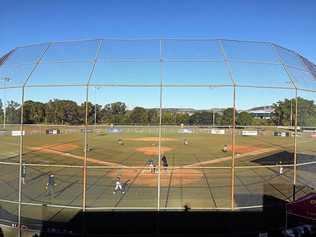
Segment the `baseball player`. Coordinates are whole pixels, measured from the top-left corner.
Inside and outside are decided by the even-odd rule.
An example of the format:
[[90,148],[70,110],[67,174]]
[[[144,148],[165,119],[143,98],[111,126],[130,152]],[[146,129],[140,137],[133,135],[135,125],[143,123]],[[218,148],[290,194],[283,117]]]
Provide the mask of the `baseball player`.
[[46,185],[46,189],[49,196],[53,196],[54,194],[56,184],[55,182],[55,178],[54,174],[50,173],[48,176],[48,180]]
[[284,169],[282,165],[282,163],[280,160],[279,164],[280,166],[279,171],[279,175],[283,175],[284,171]]
[[166,157],[164,154],[162,158],[161,157],[162,164],[164,168],[164,170],[167,170],[168,166],[168,162]]
[[21,173],[22,184],[25,185],[26,181],[25,183],[26,175],[26,163],[24,162],[22,162],[22,166]]
[[225,144],[223,148],[223,152],[227,152],[228,150],[228,146]]
[[124,145],[124,143],[122,139],[118,139],[117,142],[119,145]]
[[156,166],[155,165],[153,161],[154,160],[150,160],[149,163],[149,165],[148,165],[150,169],[150,171],[151,173],[155,173]]
[[187,139],[185,137],[184,141],[184,145],[188,145],[189,143]]
[[116,194],[117,191],[119,191],[123,194],[126,192],[124,191],[121,183],[120,177],[117,177],[116,180],[114,189],[113,194]]

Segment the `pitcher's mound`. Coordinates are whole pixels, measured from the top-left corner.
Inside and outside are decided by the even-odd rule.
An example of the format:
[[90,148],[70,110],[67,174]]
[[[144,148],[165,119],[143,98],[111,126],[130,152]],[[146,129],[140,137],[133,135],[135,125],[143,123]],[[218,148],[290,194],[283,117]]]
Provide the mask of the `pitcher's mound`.
[[[158,147],[150,146],[152,147],[139,147],[134,150],[141,153],[142,153],[146,155],[157,155],[159,154],[159,150]],[[173,150],[172,148],[164,146],[162,146],[161,149],[161,153],[169,152],[169,151]]]

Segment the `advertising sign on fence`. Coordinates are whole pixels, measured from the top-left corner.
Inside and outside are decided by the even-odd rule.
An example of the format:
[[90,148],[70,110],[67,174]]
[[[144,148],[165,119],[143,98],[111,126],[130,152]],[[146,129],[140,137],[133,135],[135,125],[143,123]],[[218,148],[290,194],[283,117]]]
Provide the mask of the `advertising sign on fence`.
[[241,130],[241,135],[244,136],[257,136],[258,135],[258,131],[254,130],[250,131],[251,130],[243,130],[242,132]]
[[179,128],[178,133],[189,133],[189,134],[193,133],[193,130],[189,128],[182,128],[184,129],[180,129]]
[[105,130],[107,131],[105,132],[112,133],[120,133],[124,131],[120,128],[109,128]]
[[22,136],[20,135],[24,136],[25,135],[25,131],[19,131],[21,130],[17,131],[12,131],[11,134],[13,136]]
[[47,129],[46,132],[47,135],[55,135],[60,134],[60,130],[58,129]]
[[225,129],[218,129],[213,128],[213,130],[212,128],[210,132],[212,133],[210,134],[224,135],[225,133]]
[[279,131],[275,131],[273,134],[274,136],[287,137],[289,136],[289,132]]

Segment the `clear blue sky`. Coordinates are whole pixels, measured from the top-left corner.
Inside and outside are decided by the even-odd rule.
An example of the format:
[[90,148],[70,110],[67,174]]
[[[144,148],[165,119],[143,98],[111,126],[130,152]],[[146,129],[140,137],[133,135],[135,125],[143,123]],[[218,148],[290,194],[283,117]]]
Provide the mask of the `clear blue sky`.
[[[0,7],[0,55],[17,46],[34,43],[75,39],[117,37],[121,38],[138,37],[170,37],[179,38],[183,37],[196,38],[226,38],[244,40],[270,41],[295,50],[316,63],[316,0],[233,0],[229,1],[217,0],[104,0],[97,1],[93,0],[2,0]],[[190,106],[189,102],[181,107]],[[251,106],[250,102],[247,106]]]

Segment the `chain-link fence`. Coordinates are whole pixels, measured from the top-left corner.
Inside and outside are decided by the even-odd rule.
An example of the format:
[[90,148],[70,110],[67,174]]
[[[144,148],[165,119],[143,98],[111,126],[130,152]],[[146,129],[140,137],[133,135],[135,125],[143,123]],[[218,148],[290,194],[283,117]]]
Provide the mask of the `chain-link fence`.
[[43,220],[62,221],[70,219],[80,210],[177,210],[187,208],[198,210],[237,210],[262,208],[265,195],[290,201],[311,191],[315,186],[316,98],[316,88],[315,65],[295,52],[267,42],[250,42],[230,40],[188,39],[100,39],[81,41],[57,42],[19,47],[0,58],[0,147],[1,185],[0,202],[2,209],[0,218],[2,222],[20,226],[33,224]]

